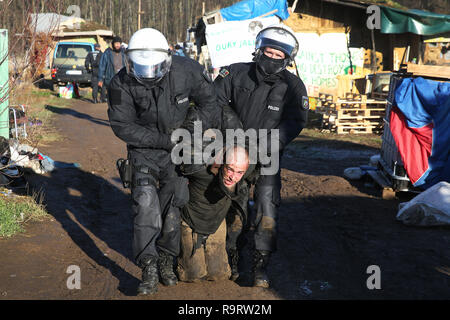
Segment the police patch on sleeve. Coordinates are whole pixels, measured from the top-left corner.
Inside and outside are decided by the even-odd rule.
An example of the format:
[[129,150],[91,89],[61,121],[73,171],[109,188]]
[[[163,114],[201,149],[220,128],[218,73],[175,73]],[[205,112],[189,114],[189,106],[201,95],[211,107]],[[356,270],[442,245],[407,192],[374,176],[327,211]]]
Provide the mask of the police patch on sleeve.
[[305,110],[309,110],[309,98],[306,96],[302,96],[302,109]]
[[229,71],[227,69],[223,68],[222,68],[219,73],[219,75],[223,77],[224,78],[229,75]]

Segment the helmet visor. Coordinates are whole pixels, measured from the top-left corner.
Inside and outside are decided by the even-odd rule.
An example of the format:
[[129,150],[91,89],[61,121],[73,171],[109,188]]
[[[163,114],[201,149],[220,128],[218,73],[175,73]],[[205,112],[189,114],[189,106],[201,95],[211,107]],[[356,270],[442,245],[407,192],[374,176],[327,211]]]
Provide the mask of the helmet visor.
[[170,68],[171,62],[171,57],[167,51],[161,50],[138,49],[136,50],[130,50],[127,54],[127,63],[128,73],[134,77],[139,80],[143,80],[158,79],[163,77],[167,73]]

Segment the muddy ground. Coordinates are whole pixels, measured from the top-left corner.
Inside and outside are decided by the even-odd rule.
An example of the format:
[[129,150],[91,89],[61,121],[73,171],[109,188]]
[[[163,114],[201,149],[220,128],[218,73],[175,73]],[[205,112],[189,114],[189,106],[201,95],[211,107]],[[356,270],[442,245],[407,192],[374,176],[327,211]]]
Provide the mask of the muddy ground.
[[[107,120],[106,104],[91,104],[89,100],[74,100],[71,108],[46,107],[55,114],[54,124],[65,139],[39,149],[56,161],[81,164],[81,168],[66,168],[56,170],[43,176],[29,176],[30,183],[45,192],[45,204],[50,215],[45,221],[29,223],[25,226],[26,232],[0,241],[0,299],[262,299],[450,299],[450,275],[444,272],[450,265],[450,228],[423,228],[406,226],[395,220],[399,200],[383,200],[379,191],[366,185],[364,181],[350,181],[343,177],[343,169],[368,163],[370,156],[378,153],[378,149],[365,146],[355,142],[335,141],[301,136],[287,149],[282,165],[282,205],[280,209],[278,250],[273,256],[269,268],[272,285],[271,289],[251,288],[248,255],[251,237],[247,237],[241,267],[243,276],[235,283],[230,281],[190,283],[180,283],[173,288],[160,285],[158,294],[148,297],[135,297],[140,271],[131,260],[132,224],[129,191],[122,188],[115,166],[115,159],[125,156],[125,144],[113,135]],[[371,274],[366,273],[370,265],[378,265],[381,273],[381,289],[369,290],[366,283]],[[73,265],[79,266],[81,274],[81,289],[67,289],[68,268]]]

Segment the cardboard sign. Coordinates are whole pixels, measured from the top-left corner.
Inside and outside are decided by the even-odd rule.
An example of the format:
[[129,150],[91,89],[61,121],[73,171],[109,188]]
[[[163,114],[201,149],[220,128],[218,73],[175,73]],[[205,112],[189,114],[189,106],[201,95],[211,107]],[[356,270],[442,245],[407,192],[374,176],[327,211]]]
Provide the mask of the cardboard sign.
[[255,50],[255,42],[258,32],[262,29],[268,26],[279,22],[278,17],[269,17],[238,21],[227,21],[206,26],[206,38],[209,53],[213,67],[217,68],[240,62],[251,62],[253,58],[252,54]]
[[326,33],[321,35],[314,33],[295,33],[299,43],[299,51],[295,59],[299,74],[308,89],[308,95],[313,96],[318,96],[318,92],[331,93],[337,89],[338,85],[337,75],[354,74],[361,71],[364,63],[364,48],[350,48],[351,57],[353,69],[353,74],[350,70],[350,66],[349,51],[347,47],[347,35],[344,33]]

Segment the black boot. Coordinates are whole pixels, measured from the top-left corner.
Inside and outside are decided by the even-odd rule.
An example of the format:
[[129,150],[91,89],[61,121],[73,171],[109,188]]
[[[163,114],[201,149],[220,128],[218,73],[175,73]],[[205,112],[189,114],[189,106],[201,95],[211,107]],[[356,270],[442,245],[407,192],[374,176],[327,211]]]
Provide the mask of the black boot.
[[231,273],[230,280],[235,281],[238,279],[239,275],[238,267],[239,255],[238,251],[235,249],[229,249],[228,252],[228,258],[231,270]]
[[254,277],[254,285],[255,287],[259,287],[268,288],[269,286],[269,280],[266,272],[266,268],[270,257],[270,252],[268,251],[261,251],[255,250],[254,255],[253,267]]
[[172,286],[177,284],[178,279],[173,270],[173,256],[171,255],[161,251],[159,254],[159,268],[161,281],[164,285],[168,286]]
[[145,259],[142,263],[141,267],[143,267],[142,274],[142,281],[139,285],[137,290],[139,295],[144,295],[153,294],[157,292],[157,287],[159,279],[158,274],[157,261],[157,257],[150,256]]

